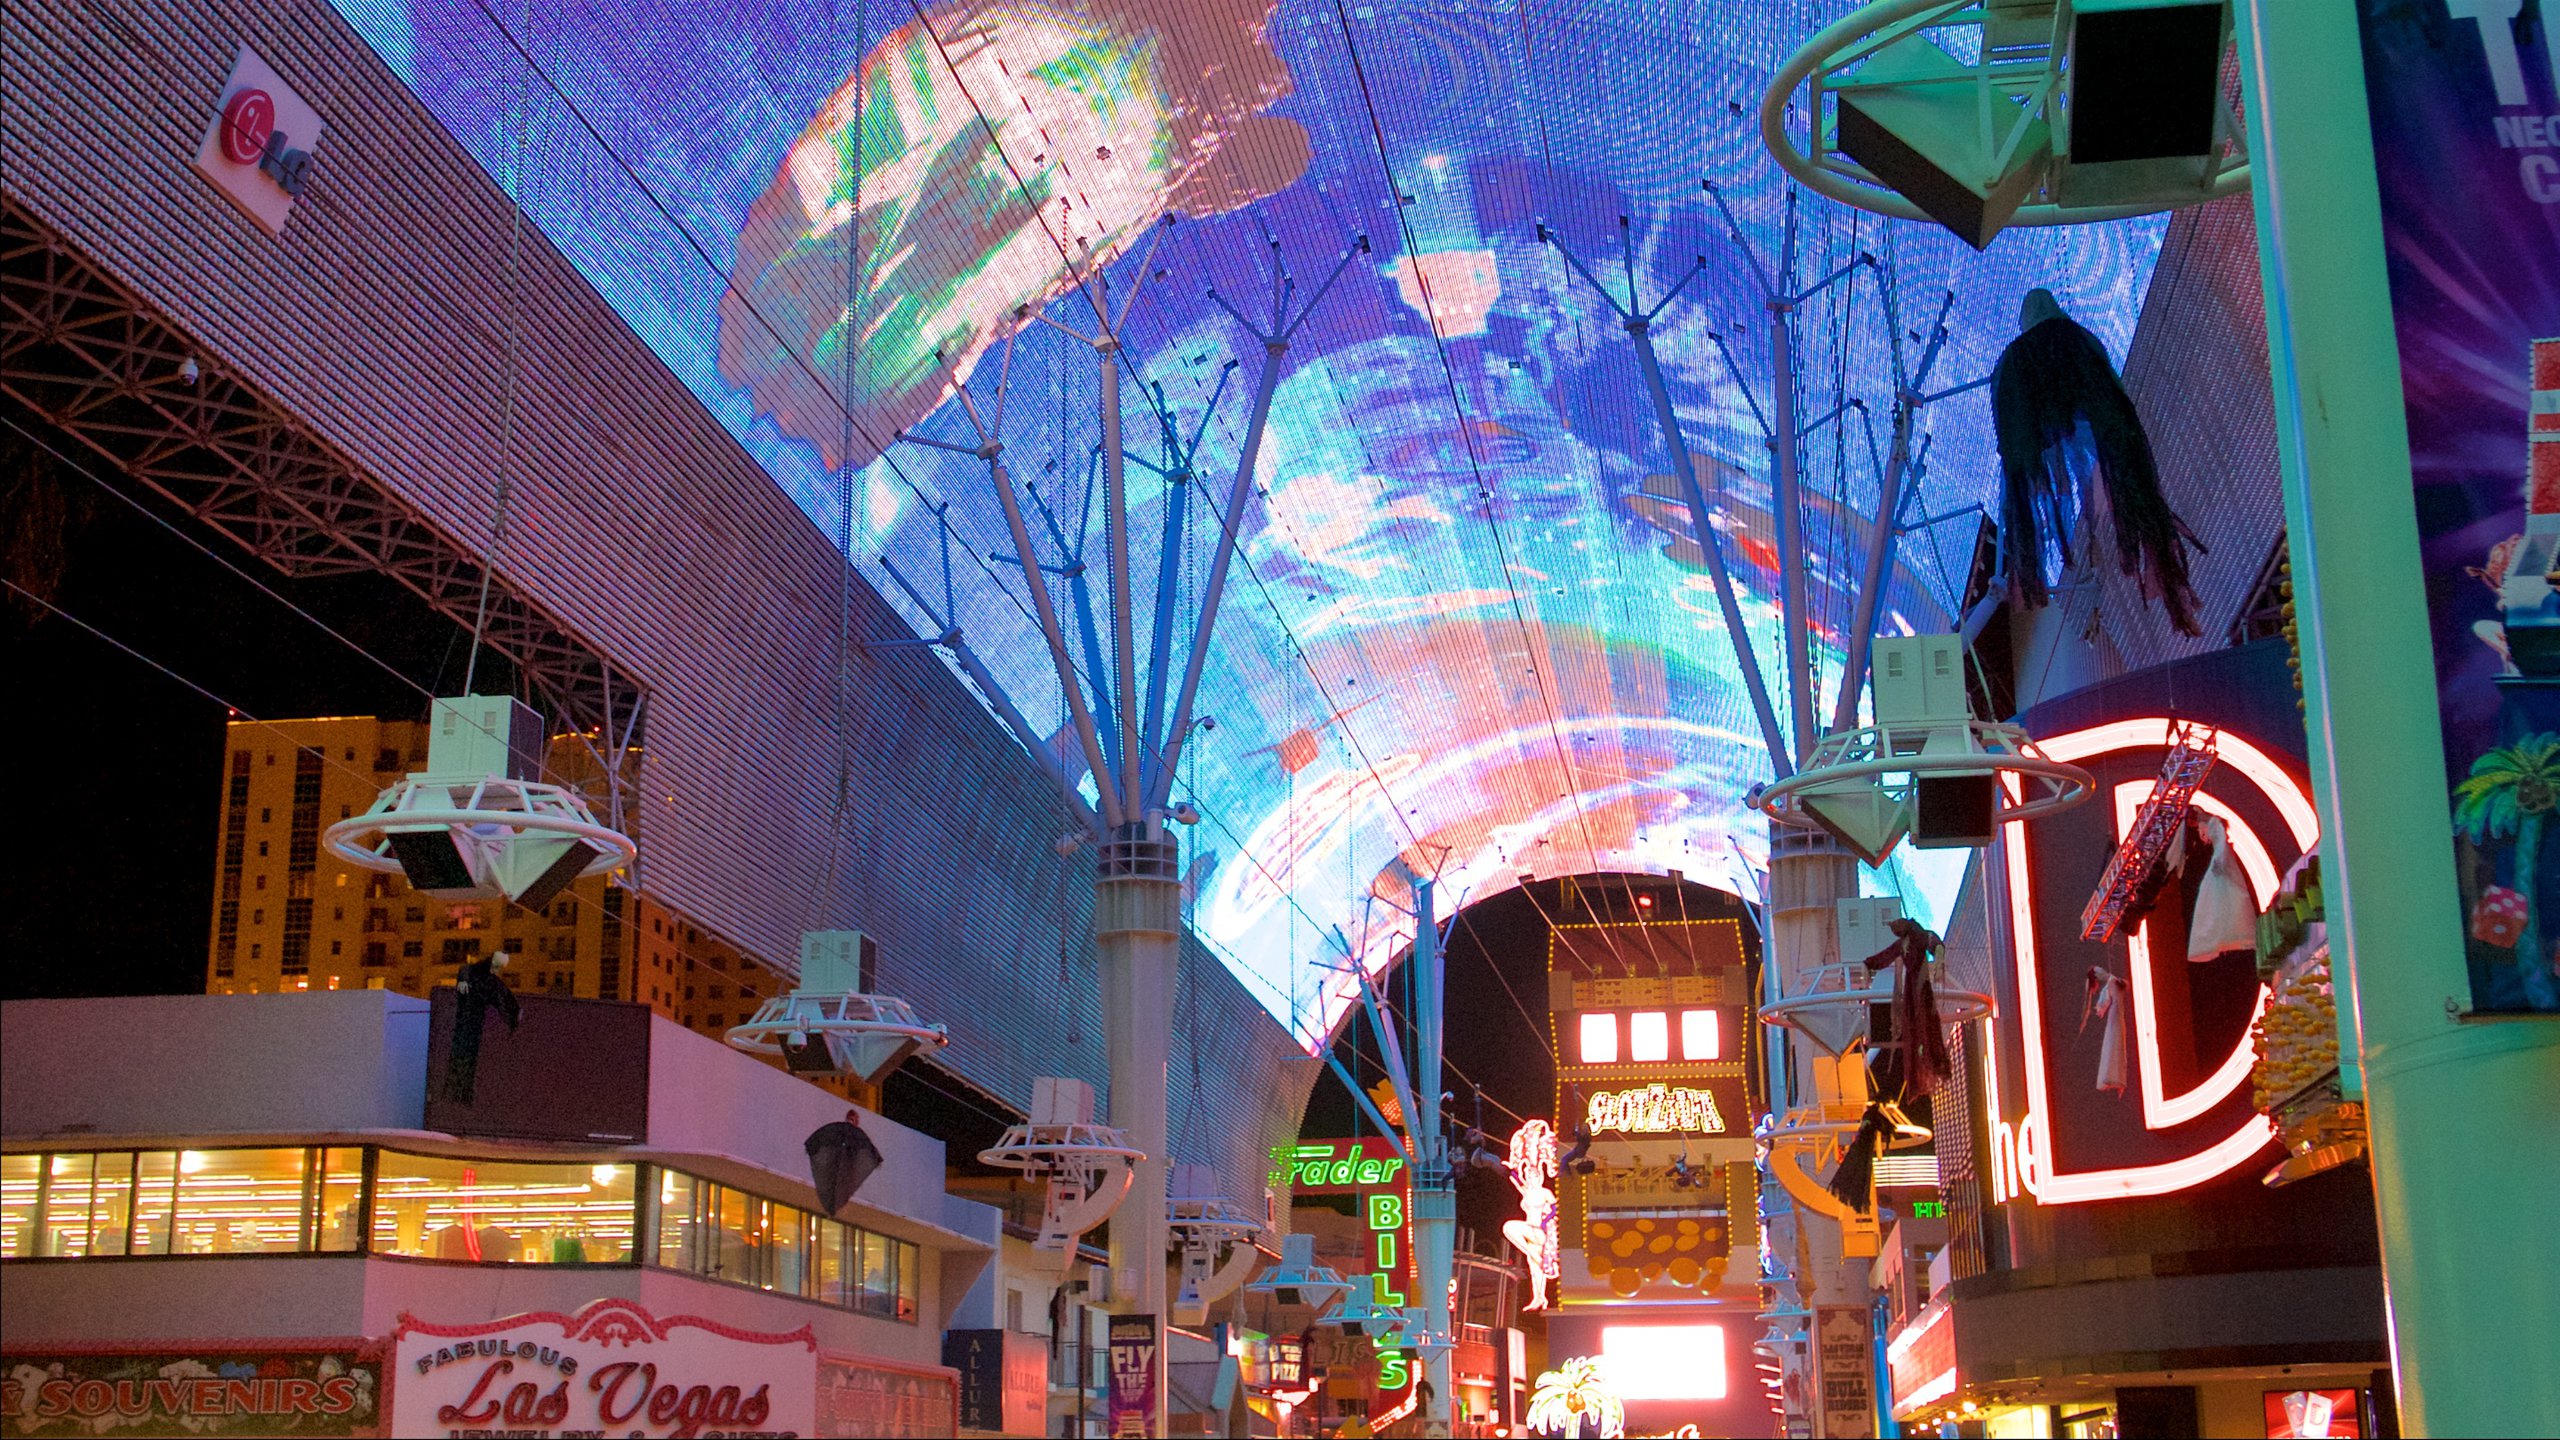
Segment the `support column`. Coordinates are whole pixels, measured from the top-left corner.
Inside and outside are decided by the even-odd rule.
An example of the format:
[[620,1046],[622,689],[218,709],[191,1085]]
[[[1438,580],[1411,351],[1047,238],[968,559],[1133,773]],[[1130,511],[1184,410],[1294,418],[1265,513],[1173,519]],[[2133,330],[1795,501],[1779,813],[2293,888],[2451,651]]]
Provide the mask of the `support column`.
[[1116,827],[1102,848],[1096,891],[1095,921],[1110,1061],[1109,1118],[1147,1158],[1137,1166],[1134,1188],[1110,1221],[1111,1312],[1151,1316],[1156,1336],[1152,1436],[1166,1434],[1167,1377],[1163,1339],[1167,1313],[1167,1065],[1181,933],[1177,846],[1165,833],[1160,817]]
[[[1813,987],[1815,969],[1832,961],[1837,951],[1837,902],[1858,894],[1858,860],[1826,832],[1771,823],[1766,965],[1773,968],[1783,994],[1800,994]],[[1831,1220],[1798,1207],[1795,1221],[1811,1263],[1796,1278],[1806,1307],[1852,1306],[1864,1309],[1871,1303],[1867,1260],[1844,1257],[1840,1227]],[[1789,1106],[1823,1099],[1816,1087],[1810,1045],[1788,1044],[1785,1070],[1772,1066],[1773,1078],[1782,1078],[1788,1093],[1769,1096],[1772,1110],[1783,1118]],[[1807,1419],[1821,1436],[1821,1384],[1818,1372],[1818,1327],[1809,1324],[1817,1339],[1805,1347],[1803,1392],[1812,1407]],[[1859,1012],[1854,1029],[1863,1030],[1866,1016]]]
[[2239,27],[2281,458],[2333,952],[2353,1003],[2369,1118],[2391,1346],[2403,1431],[2410,1436],[2560,1434],[2560,1376],[2548,1354],[2560,1320],[2560,1237],[2545,1214],[2560,1178],[2551,1107],[2560,1090],[2560,1021],[2458,1024],[2469,990],[2448,826],[2438,697],[2417,535],[2397,344],[2391,317],[2356,5],[2243,0]]
[[1407,1111],[1412,1118],[1407,1133],[1417,1159],[1412,1193],[1414,1249],[1419,1298],[1429,1336],[1444,1347],[1425,1355],[1421,1369],[1432,1395],[1421,1413],[1423,1436],[1444,1438],[1454,1432],[1454,1329],[1449,1298],[1454,1269],[1456,1198],[1440,1101],[1444,1069],[1445,1015],[1445,965],[1434,906],[1434,882],[1417,877],[1414,882],[1416,937],[1411,953],[1417,1043],[1415,1092]]

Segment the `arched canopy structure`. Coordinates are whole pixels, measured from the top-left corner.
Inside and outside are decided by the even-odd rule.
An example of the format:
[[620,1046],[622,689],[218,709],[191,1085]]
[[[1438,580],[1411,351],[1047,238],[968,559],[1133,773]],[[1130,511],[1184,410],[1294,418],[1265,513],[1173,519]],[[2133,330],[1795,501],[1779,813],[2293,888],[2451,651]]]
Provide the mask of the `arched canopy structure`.
[[[1772,774],[1666,448],[1620,321],[1538,233],[1542,221],[1606,283],[1657,297],[1688,281],[1651,333],[1762,666],[1781,674],[1764,269],[1795,234],[1792,291],[1849,268],[1793,317],[1811,662],[1836,685],[1898,385],[1942,315],[1941,387],[1987,375],[2029,287],[2044,286],[2120,353],[2158,249],[2158,222],[2011,233],[1979,256],[1945,233],[1789,194],[1750,113],[1776,62],[1848,3],[1463,5],[1433,0],[975,0],[923,7],[858,0],[335,0],[450,130],[522,196],[531,218],[925,637],[961,633],[995,689],[1075,777],[1086,770],[982,463],[894,441],[902,431],[972,445],[958,384],[990,397],[1010,353],[1001,437],[1079,667],[1098,673],[1113,645],[1079,576],[1105,549],[1094,351],[1074,335],[1146,279],[1121,335],[1131,549],[1171,559],[1136,596],[1138,643],[1194,617],[1263,353],[1234,319],[1270,310],[1274,255],[1301,300],[1359,235],[1370,242],[1286,352],[1240,532],[1240,551],[1173,794],[1202,817],[1184,856],[1192,926],[1261,1002],[1312,1047],[1343,1014],[1345,950],[1382,965],[1404,938],[1358,910],[1399,856],[1433,858],[1450,908],[1537,876],[1671,869],[1748,893],[1765,844],[1744,792]],[[1979,392],[1932,406],[1877,624],[1885,632],[1949,628],[1995,469]],[[1923,917],[1950,899],[1954,860],[1922,854],[1882,876]],[[1700,188],[1710,179],[1733,209],[1734,230]]]

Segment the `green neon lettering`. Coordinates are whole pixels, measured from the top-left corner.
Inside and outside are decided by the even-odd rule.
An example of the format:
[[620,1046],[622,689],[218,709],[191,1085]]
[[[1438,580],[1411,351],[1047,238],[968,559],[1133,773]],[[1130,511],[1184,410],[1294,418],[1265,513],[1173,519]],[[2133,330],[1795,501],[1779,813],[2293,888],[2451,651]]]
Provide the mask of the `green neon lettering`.
[[1390,1193],[1368,1195],[1368,1225],[1373,1230],[1393,1230],[1402,1228],[1405,1220],[1402,1199],[1399,1195]]

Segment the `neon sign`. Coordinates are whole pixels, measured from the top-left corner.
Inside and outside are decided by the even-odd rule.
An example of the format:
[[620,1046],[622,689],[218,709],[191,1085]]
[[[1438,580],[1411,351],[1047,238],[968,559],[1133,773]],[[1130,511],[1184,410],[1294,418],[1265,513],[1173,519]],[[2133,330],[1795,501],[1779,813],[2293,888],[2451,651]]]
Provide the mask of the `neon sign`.
[[1714,1134],[1726,1131],[1726,1125],[1711,1091],[1657,1084],[1635,1089],[1593,1093],[1587,1104],[1586,1123],[1592,1131],[1652,1134]]
[[[1390,1137],[1369,1137],[1277,1147],[1272,1152],[1271,1183],[1304,1194],[1349,1194],[1355,1197],[1355,1215],[1366,1232],[1364,1263],[1380,1279],[1379,1302],[1391,1308],[1406,1308],[1415,1277],[1411,1244],[1411,1185],[1408,1161],[1397,1141]],[[1410,1390],[1415,1377],[1411,1353],[1379,1343],[1379,1403],[1386,1408],[1368,1417],[1373,1429],[1412,1409]],[[1394,1408],[1399,1395],[1407,1402],[1401,1412]]]
[[[2031,828],[2014,821],[2004,828],[2005,862],[2024,1054],[2025,1114],[2012,1125],[2002,1112],[2000,1064],[1987,1066],[1992,1118],[1992,1195],[1997,1203],[2028,1195],[2046,1206],[2171,1193],[2213,1180],[2247,1161],[2273,1138],[2272,1121],[2256,1112],[2209,1142],[2176,1159],[2090,1170],[2062,1170],[2054,1157],[2051,1058],[2047,1051]],[[2128,939],[2142,1128],[2155,1133],[2200,1120],[2237,1090],[2248,1074],[2253,1047],[2244,1026],[2230,1055],[2211,1067],[2200,1082],[2175,1095],[2168,1093],[2160,1047],[2160,1019],[2146,926]],[[2295,850],[2306,852],[2318,844],[2318,825],[2310,796],[2274,757],[2226,728],[2218,737],[2219,773],[2235,776],[2259,793],[2277,813]],[[2041,746],[2052,758],[2075,763],[2168,745],[2169,719],[2143,718],[2102,724],[2042,740]],[[2280,871],[2264,838],[2226,801],[2198,793],[2197,807],[2221,818],[2259,906],[2275,894]],[[2118,835],[2152,786],[2146,779],[2114,786],[2112,810]],[[2261,985],[2255,1004],[2262,1013],[2266,994]]]

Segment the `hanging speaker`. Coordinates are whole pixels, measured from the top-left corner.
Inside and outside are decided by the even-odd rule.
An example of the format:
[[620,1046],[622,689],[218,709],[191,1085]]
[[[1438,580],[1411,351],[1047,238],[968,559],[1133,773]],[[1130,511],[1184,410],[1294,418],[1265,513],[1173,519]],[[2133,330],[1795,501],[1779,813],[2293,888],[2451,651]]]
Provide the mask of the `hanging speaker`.
[[1833,148],[1977,249],[1985,248],[2044,179],[2051,156],[2049,129],[2042,117],[2024,117],[2017,144],[2003,157],[1998,150],[2024,116],[2018,102],[2004,97],[1993,100],[1992,146],[1986,147],[1971,70],[1926,37],[1912,34],[1880,50],[1839,87]]
[[2069,79],[2069,156],[2074,165],[2206,155],[2214,147],[2226,37],[2224,0],[2084,0],[2074,6]]
[[[532,910],[541,910],[580,877],[586,868],[602,851],[580,839],[562,843],[559,852],[523,890],[513,896],[516,903]],[[523,848],[539,843],[520,838],[514,844]]]
[[1880,866],[1909,830],[1909,810],[1902,801],[1869,780],[1844,782],[1839,788],[1808,789],[1799,800],[1800,810],[1870,866]]
[[2197,185],[2217,143],[2217,121],[2224,109],[2222,69],[2228,46],[2227,6],[2220,0],[2094,0],[2074,7],[2064,82],[2068,142],[2056,168],[2053,193],[2059,204],[2092,206],[2143,201]]
[[437,826],[413,829],[397,829],[386,832],[388,844],[410,884],[419,891],[432,893],[474,890],[479,884],[451,829]]
[[1998,779],[1992,774],[1986,773],[1916,778],[1911,839],[1916,848],[1927,849],[1987,846],[1994,839]]

